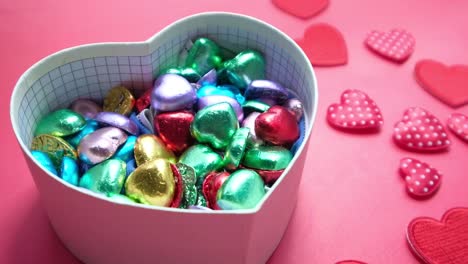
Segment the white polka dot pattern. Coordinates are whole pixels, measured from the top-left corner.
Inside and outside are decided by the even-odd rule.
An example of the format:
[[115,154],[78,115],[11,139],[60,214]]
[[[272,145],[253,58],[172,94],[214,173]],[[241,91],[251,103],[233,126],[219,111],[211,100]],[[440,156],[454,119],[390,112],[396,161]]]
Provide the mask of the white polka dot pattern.
[[327,119],[330,124],[335,127],[353,130],[369,130],[379,129],[383,123],[383,118],[380,109],[372,99],[365,93],[359,90],[345,90],[341,96],[341,104],[333,104],[329,106],[327,114]]
[[447,125],[448,127],[454,134],[467,143],[468,143],[468,116],[464,115],[460,113],[454,113],[449,116],[449,117],[447,121]]
[[442,174],[436,169],[427,164],[416,159],[408,158],[403,158],[400,162],[400,172],[405,181],[407,191],[411,196],[419,198],[426,198],[432,195],[436,192],[439,187],[441,182]]
[[393,29],[389,32],[380,32],[374,30],[368,33],[365,43],[368,48],[377,53],[388,59],[398,62],[403,62],[413,53],[415,44],[415,40],[413,36],[408,32],[402,29]]
[[395,124],[394,129],[393,137],[396,143],[401,147],[409,150],[424,151],[438,151],[443,150],[449,147],[451,143],[446,131],[439,120],[428,111],[419,107],[412,107],[407,109],[404,113],[403,119]]

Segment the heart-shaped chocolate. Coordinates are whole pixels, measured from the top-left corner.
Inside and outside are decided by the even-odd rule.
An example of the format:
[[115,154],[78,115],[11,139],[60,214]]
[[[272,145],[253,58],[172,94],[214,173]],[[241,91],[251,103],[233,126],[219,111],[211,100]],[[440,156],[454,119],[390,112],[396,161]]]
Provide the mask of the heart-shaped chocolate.
[[142,203],[161,206],[169,206],[173,199],[175,191],[175,181],[169,161],[162,159],[156,159],[147,162],[137,167],[128,177],[125,183],[125,189],[127,196]]
[[265,61],[263,55],[257,51],[251,50],[247,50],[238,54],[237,56],[230,60],[225,62],[222,71],[225,71],[230,81],[235,85],[240,88],[245,88],[254,80],[261,79],[265,79]]
[[215,152],[207,146],[199,144],[192,146],[185,151],[180,157],[179,162],[194,168],[197,179],[197,183],[201,184],[206,176],[209,172],[219,170],[223,165],[223,161],[220,155]]
[[196,99],[196,94],[195,90],[189,82],[184,78],[178,75],[174,74],[165,74],[158,77],[154,84],[151,97],[151,106],[157,111],[175,111],[180,110],[191,107],[195,103]]
[[86,125],[86,121],[82,115],[78,113],[68,109],[60,109],[49,114],[44,117],[39,121],[34,133],[35,136],[43,134],[49,134],[55,136],[61,137],[71,135],[81,130]]
[[179,111],[177,112],[168,112],[159,114],[154,117],[154,123],[155,129],[168,148],[174,152],[178,155],[191,145],[193,141],[193,139],[190,133],[190,126],[194,118],[193,113],[188,111]]
[[216,199],[218,191],[226,180],[230,175],[228,172],[213,172],[209,174],[208,174],[204,181],[203,182],[202,188],[202,192],[207,202],[207,206],[212,209],[218,210],[220,209],[217,204]]
[[229,143],[231,138],[239,126],[236,114],[232,107],[229,103],[224,102],[208,106],[200,110],[195,116],[194,120],[191,125],[191,132],[194,138],[201,143],[208,143],[216,149],[224,149]]
[[254,208],[263,197],[265,193],[265,186],[263,180],[255,171],[246,169],[240,169],[231,174],[223,183],[217,194],[217,205],[224,210],[247,209]]
[[205,75],[209,71],[214,68],[218,68],[221,64],[220,49],[218,45],[210,39],[206,38],[198,38],[189,49],[187,56],[185,60],[185,66],[193,69],[201,75]]
[[175,74],[183,77],[186,79],[191,83],[196,83],[201,77],[199,73],[195,70],[192,68],[187,67],[187,68],[180,67],[177,67],[173,68],[169,68],[161,72],[161,74]]
[[140,166],[152,160],[159,159],[164,159],[172,163],[175,163],[177,159],[173,152],[167,148],[163,141],[158,137],[152,134],[146,134],[138,137],[134,146],[134,154],[137,166]]
[[300,134],[298,124],[294,115],[290,111],[285,108],[281,106],[273,106],[263,113],[258,116],[255,121],[255,131],[256,135],[262,139],[267,141],[275,145],[289,145],[293,143],[298,139]]
[[126,133],[122,130],[118,128],[114,127],[104,127],[93,132],[84,137],[80,142],[77,149],[79,156],[80,160],[88,164],[94,165],[103,161],[109,158],[114,155],[114,154],[121,145],[125,143],[128,137]]
[[412,220],[408,226],[407,231],[407,240],[411,249],[424,263],[433,264],[464,264],[468,263],[468,208],[459,207],[448,210],[443,216],[441,221],[427,217],[419,217]]
[[119,194],[124,184],[126,173],[126,163],[118,159],[109,159],[93,167],[86,172],[81,178],[79,182],[79,186],[90,190],[98,193],[107,194]]

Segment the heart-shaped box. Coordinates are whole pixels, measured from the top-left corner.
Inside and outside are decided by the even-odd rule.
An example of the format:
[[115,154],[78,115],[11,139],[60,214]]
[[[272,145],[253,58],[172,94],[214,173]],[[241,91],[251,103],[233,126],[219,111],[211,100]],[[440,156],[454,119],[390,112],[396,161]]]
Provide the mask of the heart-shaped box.
[[[303,170],[309,138],[317,110],[317,85],[313,70],[306,56],[293,40],[277,29],[266,23],[251,17],[228,13],[203,13],[184,18],[172,24],[145,42],[129,43],[99,43],[70,48],[46,57],[34,65],[21,76],[15,87],[11,100],[11,117],[13,128],[41,197],[41,201],[58,236],[72,253],[85,263],[265,263],[282,238],[296,203],[298,189]],[[118,204],[105,197],[71,185],[44,170],[33,158],[29,150],[35,125],[40,118],[55,109],[67,107],[77,98],[87,98],[102,99],[109,89],[120,84],[131,87],[136,95],[151,87],[154,79],[161,69],[176,65],[178,55],[187,41],[198,36],[209,37],[227,49],[237,52],[248,48],[260,51],[264,54],[267,66],[266,73],[268,79],[279,82],[293,90],[303,102],[305,115],[304,141],[296,151],[294,159],[264,198],[254,209],[233,211],[208,211],[155,207],[138,204]]]

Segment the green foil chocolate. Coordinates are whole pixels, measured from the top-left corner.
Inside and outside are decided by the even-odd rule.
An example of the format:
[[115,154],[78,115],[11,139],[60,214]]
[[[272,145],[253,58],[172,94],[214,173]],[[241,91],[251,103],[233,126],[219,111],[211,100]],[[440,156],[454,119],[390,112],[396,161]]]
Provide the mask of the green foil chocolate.
[[184,187],[182,200],[180,205],[179,208],[188,208],[188,206],[197,204],[196,203],[197,199],[196,178],[195,170],[191,167],[185,164],[181,163],[178,163],[174,166],[176,166],[178,170],[181,175]]
[[199,38],[194,42],[192,46],[188,52],[186,59],[185,66],[193,69],[197,72],[202,76],[212,69],[217,68],[221,65],[220,49],[218,45],[213,41],[207,38]]
[[253,100],[248,100],[250,101],[245,101],[243,105],[242,106],[245,116],[253,112],[257,112],[262,113],[268,110],[271,107],[267,104],[259,101]]
[[126,173],[126,164],[124,161],[116,159],[109,159],[89,169],[82,177],[79,182],[79,186],[90,190],[94,192],[105,194],[116,194],[120,193],[122,188],[124,184]]
[[268,170],[281,170],[286,168],[293,157],[290,151],[284,147],[278,146],[272,146],[265,145],[261,146],[255,147],[246,151],[242,164],[247,167],[255,169]]
[[195,70],[192,68],[175,67],[173,68],[169,68],[165,70],[162,71],[161,74],[167,74],[171,73],[172,74],[176,74],[183,77],[188,81],[191,83],[196,83],[201,77],[199,73]]
[[223,165],[223,161],[220,155],[215,152],[207,146],[199,144],[192,146],[185,151],[180,157],[179,162],[189,166],[193,168],[195,172],[197,179],[196,184],[200,186],[205,177],[209,172],[219,170]]
[[254,80],[261,79],[265,79],[265,61],[262,54],[256,51],[252,50],[241,51],[237,56],[230,60],[225,62],[222,71],[226,71],[225,72],[231,83],[241,88],[246,88],[248,84]]
[[233,170],[237,168],[243,157],[247,143],[248,138],[250,133],[250,128],[244,127],[238,129],[232,138],[231,142],[228,146],[224,158],[224,162],[226,169]]
[[83,116],[71,110],[67,109],[60,109],[49,114],[45,116],[39,121],[34,133],[35,136],[46,134],[61,137],[70,135],[75,133],[81,130],[86,125],[86,121]]
[[225,102],[215,104],[204,108],[197,113],[190,127],[193,136],[199,143],[208,143],[216,149],[224,149],[230,142],[231,138],[239,127],[238,119],[234,110],[230,104]]
[[254,170],[242,169],[236,171],[229,176],[218,191],[217,196],[217,203],[219,207],[225,210],[248,209],[254,208],[263,197],[265,193],[265,186],[262,179]]

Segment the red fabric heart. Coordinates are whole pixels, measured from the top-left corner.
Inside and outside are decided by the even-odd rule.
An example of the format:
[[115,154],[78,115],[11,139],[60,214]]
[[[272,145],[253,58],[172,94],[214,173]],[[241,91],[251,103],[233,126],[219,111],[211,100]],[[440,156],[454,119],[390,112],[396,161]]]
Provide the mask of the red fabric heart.
[[348,59],[346,43],[342,34],[334,27],[328,24],[322,23],[309,26],[305,32],[303,39],[296,40],[297,44],[302,48],[312,64],[315,66],[333,66],[346,64]]
[[324,9],[328,4],[329,0],[273,0],[273,4],[277,6],[277,7],[285,12],[300,18],[306,19],[311,17],[315,15]]
[[180,154],[193,143],[193,139],[190,132],[190,125],[193,121],[194,117],[193,113],[186,111],[181,111],[179,112],[168,112],[159,114],[154,117],[154,125],[155,129],[159,134],[161,138],[165,143],[167,147],[177,154]]
[[383,118],[380,109],[372,99],[365,93],[359,90],[345,90],[342,94],[340,103],[330,105],[327,112],[327,121],[333,126],[337,128],[353,131],[374,131],[379,129],[383,123]]
[[452,107],[459,107],[468,103],[468,65],[454,65],[449,67],[439,62],[432,60],[422,60],[417,63],[415,67],[415,76],[420,85],[428,92],[446,104]]
[[263,113],[258,116],[255,121],[255,132],[258,137],[275,145],[284,145],[288,146],[295,142],[299,137],[300,133],[299,128],[297,121],[295,117],[287,108],[280,106],[273,106]]
[[402,29],[393,29],[389,32],[373,31],[369,32],[366,38],[365,43],[368,48],[374,52],[390,60],[397,62],[402,62],[409,58],[409,56],[413,53],[415,44],[415,40],[413,36],[408,32]]
[[468,116],[464,115],[460,113],[455,113],[450,115],[448,120],[447,121],[447,125],[452,132],[461,139],[468,143]]
[[415,159],[409,158],[403,158],[400,162],[400,170],[401,176],[405,178],[407,192],[412,196],[418,198],[427,198],[433,195],[438,189],[440,187],[442,175],[439,171],[426,163]]
[[439,151],[447,149],[451,144],[446,131],[439,120],[428,111],[422,108],[416,107],[409,107],[404,113],[403,119],[395,124],[393,138],[397,145],[403,148],[414,151]]
[[468,263],[468,208],[452,208],[445,213],[440,222],[432,218],[426,217],[419,217],[411,221],[407,229],[407,239],[411,249],[424,263],[431,264],[464,264]]

